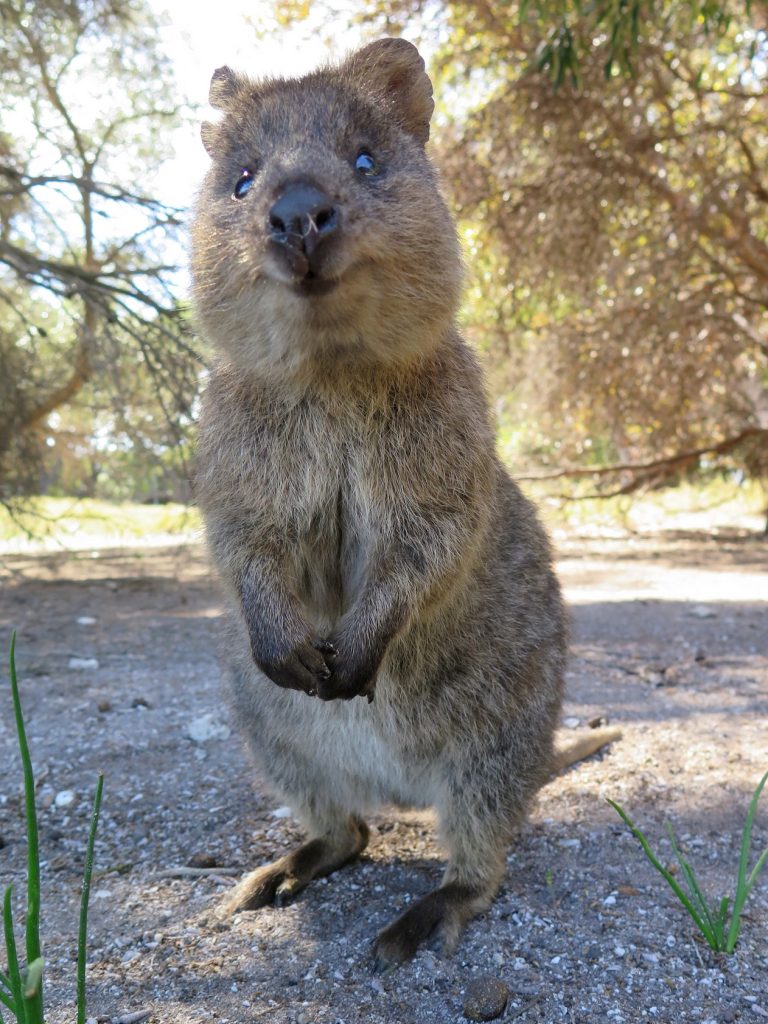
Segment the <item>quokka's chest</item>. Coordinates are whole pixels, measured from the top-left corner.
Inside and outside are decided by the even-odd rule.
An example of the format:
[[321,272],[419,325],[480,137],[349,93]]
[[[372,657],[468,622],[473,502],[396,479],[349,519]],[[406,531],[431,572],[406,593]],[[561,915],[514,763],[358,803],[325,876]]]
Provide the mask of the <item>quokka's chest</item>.
[[285,445],[285,435],[276,439],[258,466],[260,480],[252,482],[251,498],[261,508],[258,520],[269,523],[279,541],[287,582],[317,626],[335,621],[354,601],[364,584],[371,551],[376,547],[375,538],[385,526],[371,484],[369,464],[361,439],[335,424],[323,432],[312,429],[292,431],[289,444]]

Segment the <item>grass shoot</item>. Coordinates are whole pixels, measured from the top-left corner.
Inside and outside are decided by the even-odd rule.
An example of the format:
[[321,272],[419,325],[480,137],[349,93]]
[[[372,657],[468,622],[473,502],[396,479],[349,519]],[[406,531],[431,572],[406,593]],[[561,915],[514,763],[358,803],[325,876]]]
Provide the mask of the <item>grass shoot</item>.
[[715,903],[710,903],[701,888],[692,867],[680,851],[671,827],[667,828],[673,850],[688,892],[680,884],[670,870],[663,865],[653,852],[644,834],[630,819],[623,809],[615,801],[607,800],[640,843],[647,858],[672,889],[713,951],[733,954],[739,936],[744,905],[758,877],[768,858],[768,846],[760,853],[751,871],[749,869],[751,834],[760,796],[768,778],[768,770],[758,783],[752,798],[743,830],[740,856],[732,908],[730,898],[725,896]]
[[[40,900],[41,886],[34,776],[27,740],[19,692],[15,660],[15,632],[11,639],[9,661],[11,689],[18,745],[22,762],[24,785],[24,799],[27,839],[27,886],[25,915],[26,919],[24,959],[20,958],[16,942],[12,905],[13,885],[5,889],[2,911],[7,973],[0,971],[0,1024],[5,1024],[3,1009],[19,1024],[44,1024],[43,984],[44,964],[41,952],[40,933]],[[77,967],[77,1023],[85,1024],[86,1016],[85,982],[87,915],[93,864],[93,853],[103,786],[103,776],[99,773],[88,839],[80,913]]]

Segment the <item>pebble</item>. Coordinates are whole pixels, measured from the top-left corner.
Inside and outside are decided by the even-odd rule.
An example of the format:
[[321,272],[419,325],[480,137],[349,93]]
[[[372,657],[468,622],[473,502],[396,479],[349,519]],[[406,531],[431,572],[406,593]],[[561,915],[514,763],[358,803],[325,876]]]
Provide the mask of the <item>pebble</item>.
[[91,616],[84,615],[77,618],[76,621],[77,625],[86,626],[95,625],[97,619]]
[[692,607],[688,613],[690,616],[702,619],[707,619],[716,618],[718,613],[713,609],[704,605],[697,605]]
[[290,818],[292,814],[290,807],[286,806],[281,806],[272,811],[272,818],[283,819]]
[[217,719],[214,715],[209,713],[189,721],[186,732],[187,736],[194,741],[200,743],[213,739],[227,739],[231,734],[231,730],[226,724]]
[[99,663],[97,659],[92,657],[85,658],[81,657],[71,657],[68,662],[69,669],[74,670],[95,670],[99,668]]
[[76,802],[76,793],[71,790],[62,790],[55,795],[54,802],[56,807],[63,808],[71,807]]
[[488,975],[484,975],[473,979],[467,984],[463,1005],[463,1013],[469,1020],[480,1021],[490,1021],[500,1017],[506,1007],[509,995],[509,990],[506,984],[499,979]]
[[198,852],[191,856],[187,861],[187,866],[195,868],[213,868],[222,866],[220,862],[216,856],[208,853]]

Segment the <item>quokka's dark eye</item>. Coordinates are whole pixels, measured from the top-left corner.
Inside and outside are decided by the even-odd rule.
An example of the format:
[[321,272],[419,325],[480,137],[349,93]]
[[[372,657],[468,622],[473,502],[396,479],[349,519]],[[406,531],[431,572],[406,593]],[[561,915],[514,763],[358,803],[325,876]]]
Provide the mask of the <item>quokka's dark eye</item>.
[[242,199],[250,189],[253,183],[254,177],[251,171],[247,169],[243,169],[234,187],[233,196],[234,199]]
[[378,166],[374,158],[368,150],[362,150],[356,158],[354,166],[357,172],[365,176],[375,176],[378,172]]

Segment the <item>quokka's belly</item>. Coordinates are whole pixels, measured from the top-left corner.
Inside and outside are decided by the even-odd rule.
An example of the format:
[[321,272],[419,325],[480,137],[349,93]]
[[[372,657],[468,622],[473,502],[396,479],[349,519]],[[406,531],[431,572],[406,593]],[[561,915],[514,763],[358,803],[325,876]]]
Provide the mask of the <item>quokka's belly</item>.
[[[361,811],[389,803],[405,806],[427,806],[434,803],[439,789],[439,767],[433,760],[408,757],[401,749],[381,692],[372,705],[361,697],[346,701],[323,702],[299,692],[280,689],[253,666],[246,681],[241,677],[235,688],[235,698],[241,725],[261,770],[290,799],[291,780],[296,777],[302,785],[351,810]],[[381,691],[387,687],[386,679],[380,679]]]

